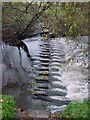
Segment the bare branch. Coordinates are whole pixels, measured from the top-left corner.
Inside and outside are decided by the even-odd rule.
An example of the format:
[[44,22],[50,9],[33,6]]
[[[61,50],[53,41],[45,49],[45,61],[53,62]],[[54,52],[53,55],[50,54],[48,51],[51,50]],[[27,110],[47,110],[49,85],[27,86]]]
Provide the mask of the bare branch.
[[28,28],[32,26],[32,23],[36,21],[40,16],[41,15],[42,15],[44,11],[48,9],[52,4],[52,3],[47,4],[49,5],[44,5],[44,6],[41,10],[41,11],[35,14],[32,19],[29,23],[24,30],[19,36],[21,36],[25,34],[25,33],[28,29]]

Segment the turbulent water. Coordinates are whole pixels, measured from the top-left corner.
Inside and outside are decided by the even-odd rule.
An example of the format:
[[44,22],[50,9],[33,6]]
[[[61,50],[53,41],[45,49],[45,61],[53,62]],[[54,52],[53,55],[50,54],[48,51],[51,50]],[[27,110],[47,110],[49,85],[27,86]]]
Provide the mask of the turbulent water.
[[61,80],[56,78],[57,76],[60,77],[60,73],[59,70],[61,67],[61,73],[63,70],[62,65],[65,60],[64,58],[65,54],[63,50],[63,46],[58,41],[53,39],[51,40],[43,40],[41,37],[37,36],[39,37],[34,37],[29,39],[25,39],[21,45],[15,46],[8,44],[2,43],[2,54],[3,58],[2,63],[3,67],[3,73],[2,77],[3,81],[2,80],[3,88],[3,93],[5,94],[9,94],[14,96],[17,104],[18,106],[19,107],[24,110],[29,111],[41,110],[46,111],[49,113],[54,112],[59,109],[59,111],[61,106],[65,105],[70,102],[65,96],[67,93],[66,87],[63,85]]
[[[69,97],[66,98],[67,93],[67,89],[65,85],[66,83],[68,86],[68,80],[67,82],[63,84],[61,79],[61,75],[65,69],[63,66],[63,63],[65,66],[66,61],[65,56],[65,52],[63,44],[59,40],[55,39],[44,40],[42,37],[38,36],[28,39],[26,39],[19,44],[17,45],[3,43],[1,44],[2,56],[2,83],[3,86],[2,91],[4,94],[8,94],[13,95],[17,104],[17,106],[23,110],[29,111],[33,113],[37,112],[39,113],[43,112],[45,114],[41,114],[43,115],[56,112],[57,111],[62,111],[70,101]],[[67,75],[67,73],[64,74]]]

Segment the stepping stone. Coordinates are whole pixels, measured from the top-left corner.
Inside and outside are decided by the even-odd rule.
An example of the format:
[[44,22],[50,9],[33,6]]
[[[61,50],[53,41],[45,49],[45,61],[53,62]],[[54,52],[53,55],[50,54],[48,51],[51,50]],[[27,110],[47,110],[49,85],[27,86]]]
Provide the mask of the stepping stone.
[[58,96],[54,95],[56,96],[49,96],[52,100],[63,101],[67,101],[70,100],[65,97],[63,96]]
[[[49,78],[49,82],[50,80],[52,84],[53,81],[57,81],[62,82],[61,80],[52,76],[50,76]],[[59,74],[58,76],[60,76]],[[50,73],[50,75],[51,75],[51,74]]]
[[38,60],[40,57],[49,58],[50,55],[44,54],[40,53],[42,54],[37,55]]
[[[71,101],[63,96],[40,96],[42,95],[38,96],[34,99],[42,99],[44,101],[48,102],[48,105],[57,105],[61,106],[61,105],[70,103]],[[61,98],[64,97],[66,99]]]
[[45,54],[46,55],[40,54],[35,56],[37,56],[37,58],[42,57],[49,57],[49,55]]
[[48,47],[49,49],[50,45],[48,44],[43,44],[45,43],[41,44],[38,46],[44,47]]
[[42,73],[37,74],[40,76],[44,75],[42,76],[46,75],[44,76],[49,76],[49,73],[43,73],[45,74]]
[[61,69],[59,66],[52,64],[52,66],[50,66],[50,69]]
[[49,62],[55,62],[62,63],[66,63],[66,61],[58,60],[59,59],[54,59]]
[[34,90],[32,92],[33,95],[42,95],[47,96],[47,91],[43,91],[37,90],[38,91]]
[[55,52],[56,53],[51,53],[51,56],[65,56],[65,54],[63,54]]
[[38,88],[43,89],[49,89],[49,87],[47,86],[38,86]]
[[31,61],[35,61],[37,59],[35,58],[30,58]]
[[46,45],[44,45],[40,47],[42,48],[40,49],[45,49],[50,50],[50,46]]
[[49,90],[48,93],[49,96],[53,95],[54,97],[54,95],[65,96],[67,93],[66,89],[57,88],[53,88]]
[[59,69],[60,68],[52,68],[54,67],[50,68],[50,71],[57,71],[58,73]]
[[49,88],[48,84],[44,83],[38,83],[37,87],[43,89],[48,89]]
[[50,56],[48,55],[40,55],[41,58],[50,58]]
[[50,53],[49,52],[45,52],[43,51],[39,54],[42,55],[50,55]]
[[49,68],[47,67],[42,67],[37,69],[40,71],[49,71]]
[[43,44],[38,45],[41,46],[43,46]]
[[41,65],[49,65],[49,63],[40,62]]
[[38,79],[44,79],[48,80],[48,76],[44,76],[46,75],[42,76],[36,76],[33,78]]
[[35,67],[38,68],[38,64],[33,64],[34,69]]
[[[61,68],[62,70],[62,66],[64,65],[60,64],[51,64],[50,63],[49,68],[57,68],[60,70]],[[58,67],[59,67],[59,68],[58,68]]]
[[39,83],[48,83],[50,81],[46,80],[36,80],[34,81],[38,84]]
[[65,101],[53,100],[49,98],[49,102],[50,101],[48,105],[49,106],[53,105],[58,106],[67,105],[72,101],[67,100]]
[[48,66],[43,66],[40,64],[36,65],[33,65],[37,68],[36,69],[40,70],[40,71],[45,69],[46,70],[50,69],[49,68]]
[[40,47],[42,49],[50,50],[51,49],[50,46],[46,45],[48,46],[45,45]]
[[41,62],[43,62],[47,63],[51,60],[47,59],[40,59]]
[[59,67],[63,66],[59,63],[55,62],[53,63],[54,62],[50,63],[50,67],[55,66],[59,66]]
[[58,96],[54,95],[56,96],[50,96],[48,97],[48,101],[50,101],[49,105],[59,105],[59,106],[70,103],[71,101],[63,96]]
[[44,75],[48,76],[49,75],[49,71],[38,71],[39,76],[40,75]]
[[50,72],[50,75],[53,76],[61,76],[60,73],[56,72]]
[[52,48],[51,51],[51,53],[63,53],[66,54],[61,50],[63,49],[56,48]]
[[52,53],[49,55],[54,56],[60,56],[60,54],[58,53]]
[[[47,89],[39,88],[37,87],[38,86],[34,87],[32,91],[47,91]],[[42,83],[41,82],[41,84],[42,84]]]
[[40,65],[47,67],[49,67],[49,63],[40,63]]
[[41,62],[39,60],[35,60],[33,63],[33,64],[37,64]]
[[34,80],[40,82],[48,82],[49,79],[48,76],[37,76],[39,77],[34,77]]
[[64,111],[67,105],[60,105],[62,106],[58,105],[59,106],[55,105],[50,105],[52,106],[48,106],[48,108],[51,112],[51,114],[58,112],[60,113],[60,112]]
[[52,81],[51,85],[49,86],[52,88],[57,88],[66,89],[66,87],[61,83],[63,82],[57,81]]
[[40,69],[44,69],[48,71],[49,71],[49,65],[41,65],[40,63],[39,67]]
[[47,53],[51,54],[49,52],[51,51],[47,50],[41,50],[41,53],[47,54]]
[[38,83],[48,83],[49,81],[45,79],[36,79],[34,80]]
[[58,60],[56,57],[56,59],[52,57],[51,61],[61,62],[60,61],[60,57]]

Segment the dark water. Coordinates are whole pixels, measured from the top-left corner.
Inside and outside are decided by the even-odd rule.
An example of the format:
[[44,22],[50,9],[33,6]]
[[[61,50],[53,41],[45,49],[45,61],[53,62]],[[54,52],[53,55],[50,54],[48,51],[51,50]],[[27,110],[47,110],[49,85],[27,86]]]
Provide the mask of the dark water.
[[63,50],[63,46],[56,40],[52,39],[53,40],[43,40],[41,37],[37,36],[39,37],[35,37],[28,39],[26,39],[22,42],[16,46],[16,45],[7,44],[3,43],[1,44],[2,52],[2,71],[3,75],[2,76],[3,94],[8,94],[13,95],[16,101],[18,107],[19,107],[24,110],[29,111],[41,110],[48,111],[48,113],[52,113],[56,111],[60,111],[62,107],[61,106],[65,105],[70,101],[65,98],[65,96],[67,93],[65,86],[63,86],[61,81],[57,78],[61,75],[60,74],[58,66],[61,66],[65,61],[64,57],[65,55]]

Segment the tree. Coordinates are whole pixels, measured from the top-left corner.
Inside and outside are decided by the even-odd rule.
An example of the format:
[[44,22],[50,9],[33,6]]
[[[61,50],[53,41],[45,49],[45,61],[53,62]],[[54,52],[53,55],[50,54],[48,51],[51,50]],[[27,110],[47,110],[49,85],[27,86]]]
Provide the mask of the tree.
[[27,31],[30,31],[34,26],[39,18],[43,13],[44,11],[50,7],[52,3],[32,3],[34,2],[28,3],[20,3],[22,2],[18,3],[17,2],[15,3],[12,2],[8,3],[3,3],[2,16],[3,14],[2,20],[3,18],[3,34],[7,28],[11,30],[9,31],[13,33],[12,34],[15,38],[20,39],[22,39],[26,37],[29,37],[30,34],[28,34],[29,32]]
[[3,23],[2,27],[3,33],[3,39],[23,39],[27,37],[31,37],[33,34],[35,30],[35,26],[40,22],[42,25],[43,27],[44,23],[50,31],[55,33],[58,36],[70,36],[74,37],[82,35],[89,35],[88,32],[88,16],[90,3],[68,2],[64,3],[52,2],[34,2],[29,3],[27,2],[4,2],[2,6],[2,19]]

